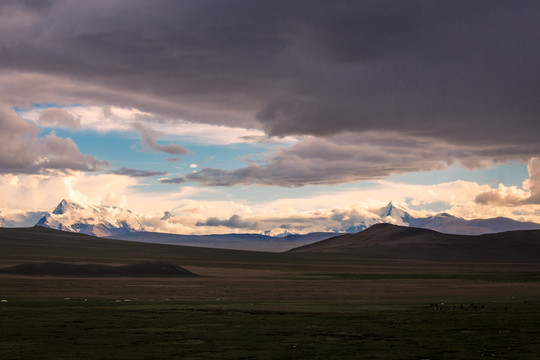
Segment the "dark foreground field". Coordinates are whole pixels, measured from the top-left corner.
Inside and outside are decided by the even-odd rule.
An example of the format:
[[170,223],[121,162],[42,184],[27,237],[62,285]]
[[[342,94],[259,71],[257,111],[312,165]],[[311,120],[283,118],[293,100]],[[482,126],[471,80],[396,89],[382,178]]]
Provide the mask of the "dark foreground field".
[[442,311],[428,304],[365,304],[340,310],[339,303],[332,310],[329,303],[320,309],[311,302],[295,304],[294,308],[275,310],[263,304],[171,301],[147,301],[115,302],[115,300],[51,299],[39,301],[18,300],[11,304],[2,306],[1,357],[5,359],[235,359],[514,359],[537,359],[540,351],[538,305],[521,303],[489,303],[472,307],[467,310],[452,310],[447,304]]
[[62,261],[74,264],[85,263],[119,265],[148,261],[165,261],[175,263],[200,276],[183,278],[122,276],[118,277],[0,275],[0,359],[7,359],[405,359],[538,359],[540,352],[540,263],[507,261],[459,262],[351,257],[340,254],[311,254],[301,253],[271,254],[136,244],[83,237],[43,230],[0,231],[0,268],[30,262]]

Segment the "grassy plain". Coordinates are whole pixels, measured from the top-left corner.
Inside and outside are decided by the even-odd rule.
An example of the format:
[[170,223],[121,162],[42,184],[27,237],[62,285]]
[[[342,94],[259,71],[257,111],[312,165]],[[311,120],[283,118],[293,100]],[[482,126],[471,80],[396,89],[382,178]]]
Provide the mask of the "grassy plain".
[[344,255],[278,254],[216,250],[128,243],[27,230],[26,234],[0,234],[0,266],[6,266],[31,261],[53,261],[119,264],[153,260],[174,262],[201,276],[196,278],[109,278],[0,275],[0,324],[0,359],[367,359],[538,359],[540,352],[540,263],[507,263],[444,262],[385,259],[351,258]]
[[326,304],[320,309],[312,303],[297,303],[289,309],[273,310],[277,305],[229,302],[147,301],[115,302],[115,300],[49,300],[17,301],[2,308],[1,358],[7,359],[283,359],[536,359],[540,350],[538,305],[490,303],[470,310],[438,310],[430,305],[366,303],[341,309],[339,304]]

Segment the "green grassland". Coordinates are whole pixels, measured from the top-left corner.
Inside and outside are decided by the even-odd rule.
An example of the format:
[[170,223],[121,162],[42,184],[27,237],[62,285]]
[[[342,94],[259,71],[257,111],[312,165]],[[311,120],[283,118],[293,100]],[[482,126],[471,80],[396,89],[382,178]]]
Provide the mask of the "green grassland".
[[301,302],[291,309],[272,310],[275,305],[263,304],[194,302],[133,300],[129,302],[112,300],[50,299],[38,301],[16,301],[1,305],[0,358],[8,359],[265,359],[537,359],[540,349],[540,340],[538,336],[539,304],[493,303],[471,306],[466,310],[447,304],[441,309],[430,304],[366,304],[341,310],[337,303],[334,310],[313,308],[313,303],[306,303],[306,310],[302,310]]
[[104,278],[93,277],[0,275],[0,359],[394,359],[538,359],[540,352],[540,262],[447,262],[366,258],[343,255],[244,252],[143,244],[83,237],[66,233],[31,230],[0,234],[0,266],[15,265],[30,261],[60,261],[72,263],[124,264],[152,260],[173,262],[199,275],[194,278],[138,278],[134,277]]

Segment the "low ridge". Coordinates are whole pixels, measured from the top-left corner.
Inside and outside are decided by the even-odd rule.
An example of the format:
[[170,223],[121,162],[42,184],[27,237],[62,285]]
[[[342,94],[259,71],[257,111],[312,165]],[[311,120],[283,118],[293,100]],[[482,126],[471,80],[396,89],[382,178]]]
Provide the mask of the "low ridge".
[[54,262],[32,263],[25,263],[10,267],[0,268],[0,273],[21,275],[34,276],[54,276],[77,277],[193,277],[199,276],[175,264],[166,262],[154,262],[144,262],[126,265],[117,266],[113,266],[102,264],[78,264]]

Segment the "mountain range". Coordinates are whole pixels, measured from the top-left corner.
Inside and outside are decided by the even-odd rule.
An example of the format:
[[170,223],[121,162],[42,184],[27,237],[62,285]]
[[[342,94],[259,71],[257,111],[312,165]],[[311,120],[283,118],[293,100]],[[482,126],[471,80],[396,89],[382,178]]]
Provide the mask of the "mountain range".
[[486,219],[476,219],[468,220],[445,213],[440,213],[432,216],[416,218],[412,216],[403,208],[390,202],[385,208],[381,209],[381,218],[388,221],[379,221],[379,223],[388,223],[413,227],[429,229],[448,234],[469,235],[479,235],[489,233],[494,233],[518,230],[531,230],[540,229],[540,224],[529,222],[521,222],[509,218],[501,217]]
[[55,229],[117,239],[143,242],[236,249],[272,251],[283,251],[308,244],[344,233],[357,233],[375,224],[383,223],[434,230],[445,234],[476,235],[507,231],[540,229],[540,224],[529,222],[522,222],[503,217],[468,220],[453,216],[447,213],[441,213],[426,217],[414,217],[403,207],[392,202],[382,208],[373,210],[371,216],[366,216],[343,232],[320,232],[301,235],[294,234],[278,237],[259,234],[184,235],[150,232],[146,232],[141,220],[137,215],[128,210],[111,206],[86,206],[63,199],[54,210],[44,215],[35,225]]

